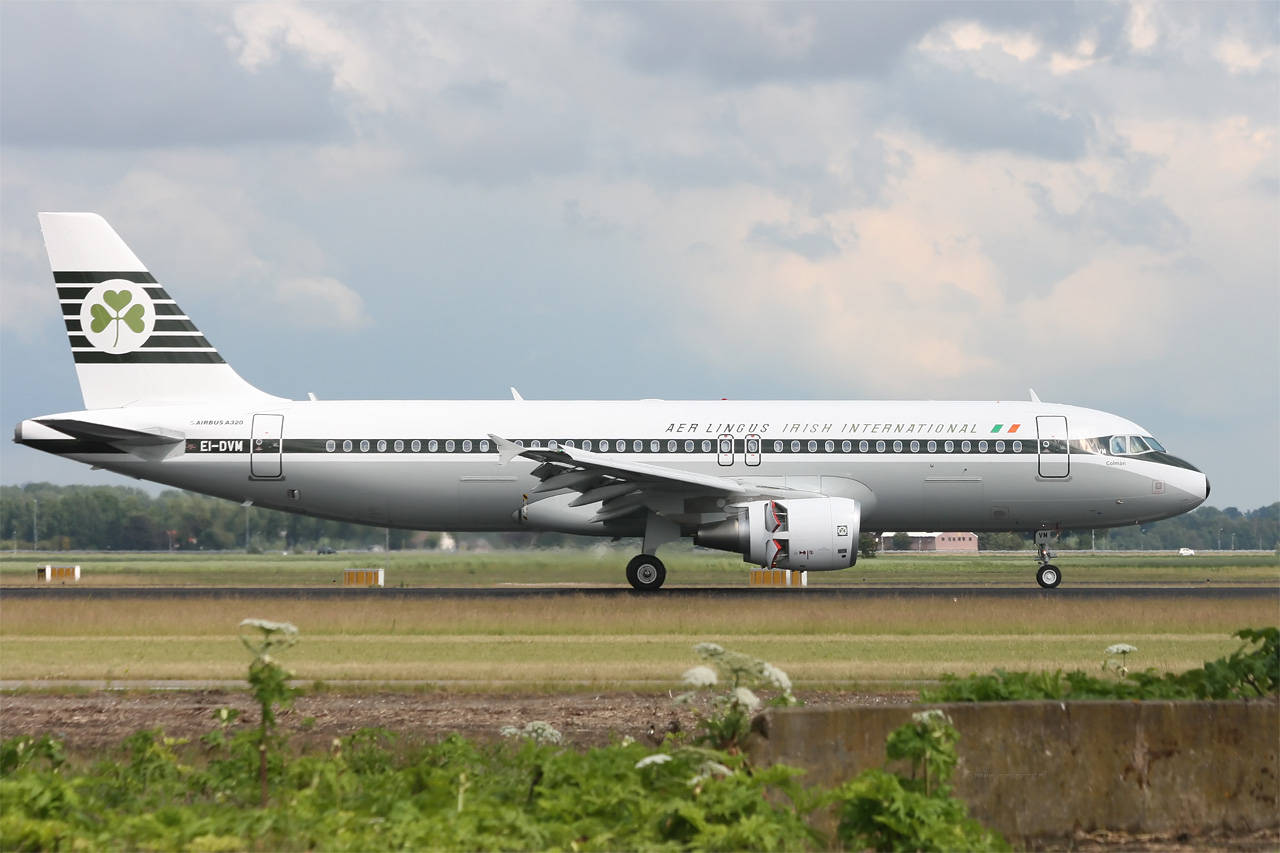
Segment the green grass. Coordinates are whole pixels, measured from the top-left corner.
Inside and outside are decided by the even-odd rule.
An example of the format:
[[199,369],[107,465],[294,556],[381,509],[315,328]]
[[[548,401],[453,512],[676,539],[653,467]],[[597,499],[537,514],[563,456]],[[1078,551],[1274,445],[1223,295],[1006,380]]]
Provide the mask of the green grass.
[[[0,586],[35,586],[37,564],[81,564],[83,573],[82,586],[332,586],[340,583],[343,568],[387,568],[386,586],[397,587],[527,585],[624,585],[623,568],[634,549],[602,546],[592,549],[536,550],[449,553],[413,552],[280,555],[169,553],[43,553],[0,556]],[[1223,554],[1185,558],[1167,555],[1123,555],[1080,552],[1063,554],[1058,560],[1067,586],[1121,583],[1163,583],[1280,584],[1280,559],[1271,553]],[[809,574],[812,586],[901,584],[1032,585],[1035,561],[1027,554],[935,555],[891,555],[862,559],[850,570]],[[674,547],[663,551],[670,586],[746,586],[749,566],[734,556]]]
[[893,684],[1000,667],[1015,669],[1098,669],[1105,646],[1124,641],[1140,648],[1130,666],[1182,671],[1233,650],[1239,644],[1228,635],[1239,627],[1275,624],[1275,600],[1170,600],[1117,597],[1105,600],[949,598],[836,601],[804,597],[730,601],[698,598],[662,601],[660,597],[618,600],[574,596],[510,600],[378,600],[375,595],[347,601],[258,599],[40,600],[4,603],[0,612],[0,671],[5,679],[54,680],[242,679],[248,656],[234,635],[239,620],[251,616],[291,621],[301,628],[302,640],[285,661],[301,680],[434,683],[506,690],[588,689],[632,686],[676,690],[680,672],[696,663],[691,644],[708,639],[774,662],[807,687]]

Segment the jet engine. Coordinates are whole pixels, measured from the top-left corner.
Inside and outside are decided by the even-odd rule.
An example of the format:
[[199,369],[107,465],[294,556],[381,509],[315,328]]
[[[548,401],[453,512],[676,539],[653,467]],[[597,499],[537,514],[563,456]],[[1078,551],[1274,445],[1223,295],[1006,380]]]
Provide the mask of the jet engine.
[[853,566],[857,558],[860,527],[860,504],[849,498],[804,498],[792,500],[768,500],[751,502],[735,507],[735,515],[723,521],[701,527],[695,532],[694,542],[701,546],[740,553],[746,562],[769,568],[817,571],[837,570]]

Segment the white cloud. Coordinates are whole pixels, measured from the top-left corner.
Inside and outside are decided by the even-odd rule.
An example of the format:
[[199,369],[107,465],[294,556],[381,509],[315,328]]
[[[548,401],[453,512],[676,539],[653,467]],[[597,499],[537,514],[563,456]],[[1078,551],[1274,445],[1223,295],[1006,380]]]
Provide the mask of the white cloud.
[[314,65],[326,69],[332,76],[334,87],[337,91],[354,96],[369,108],[381,111],[391,107],[395,92],[375,50],[360,37],[358,29],[330,22],[321,12],[325,7],[284,2],[251,4],[234,7],[231,18],[236,32],[229,40],[241,64],[253,72],[277,60],[282,49],[293,51]]
[[1257,73],[1265,70],[1275,74],[1277,70],[1277,47],[1273,45],[1264,47],[1247,42],[1240,38],[1230,37],[1218,41],[1213,50],[1214,56],[1233,74]]
[[273,296],[275,301],[283,311],[282,317],[288,322],[299,325],[347,330],[355,330],[370,325],[371,321],[366,313],[362,297],[340,281],[330,277],[311,277],[307,278],[287,278],[277,283]]

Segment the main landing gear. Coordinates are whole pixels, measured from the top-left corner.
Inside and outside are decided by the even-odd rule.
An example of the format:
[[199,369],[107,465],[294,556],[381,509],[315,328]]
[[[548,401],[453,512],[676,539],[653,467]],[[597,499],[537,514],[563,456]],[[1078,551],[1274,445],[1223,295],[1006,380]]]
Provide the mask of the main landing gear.
[[663,584],[666,577],[666,567],[660,559],[650,554],[640,554],[630,560],[626,568],[626,577],[631,586],[638,591],[657,591]]
[[1035,532],[1035,539],[1037,547],[1037,560],[1039,564],[1036,575],[1037,582],[1040,587],[1046,589],[1052,589],[1058,587],[1062,578],[1060,570],[1049,562],[1056,555],[1048,550],[1048,546],[1055,533],[1048,530],[1040,530]]

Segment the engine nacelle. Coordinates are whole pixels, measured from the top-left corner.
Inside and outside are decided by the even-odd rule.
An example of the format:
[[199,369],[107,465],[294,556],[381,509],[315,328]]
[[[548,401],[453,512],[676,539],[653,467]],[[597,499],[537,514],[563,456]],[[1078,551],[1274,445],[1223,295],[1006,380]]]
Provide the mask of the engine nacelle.
[[860,529],[860,504],[847,498],[802,498],[804,499],[755,501],[739,506],[736,517],[698,529],[694,537],[695,544],[740,553],[746,562],[769,568],[779,568],[803,571],[824,571],[848,568],[856,562]]

